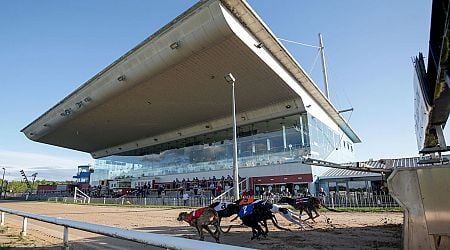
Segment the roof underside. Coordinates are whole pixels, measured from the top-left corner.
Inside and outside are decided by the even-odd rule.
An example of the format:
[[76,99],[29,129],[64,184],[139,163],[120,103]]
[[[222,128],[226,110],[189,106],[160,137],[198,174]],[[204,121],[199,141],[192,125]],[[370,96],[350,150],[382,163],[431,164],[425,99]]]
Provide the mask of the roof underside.
[[[232,72],[236,79],[236,92],[238,124],[245,124],[305,111],[301,98],[257,53],[229,28],[225,17],[227,13],[219,1],[212,0],[199,3],[187,11],[94,77],[32,123],[22,130],[31,140],[91,153],[96,158],[108,155],[121,153],[197,135],[225,129],[231,127],[231,87],[224,80],[225,75]],[[352,138],[359,139],[345,122],[338,120],[338,125]],[[332,110],[330,116],[340,117],[332,105],[326,102],[324,110]]]
[[244,49],[242,44],[235,37],[231,37],[221,43],[197,54],[160,74],[148,79],[80,116],[64,124],[59,128],[45,136],[47,143],[57,145],[63,144],[67,147],[88,152],[92,152],[148,137],[155,137],[162,134],[205,122],[215,120],[229,116],[231,109],[231,88],[222,77],[231,71],[237,79],[236,88],[237,107],[241,112],[296,98],[293,92],[287,89],[276,75],[261,64],[256,57]]

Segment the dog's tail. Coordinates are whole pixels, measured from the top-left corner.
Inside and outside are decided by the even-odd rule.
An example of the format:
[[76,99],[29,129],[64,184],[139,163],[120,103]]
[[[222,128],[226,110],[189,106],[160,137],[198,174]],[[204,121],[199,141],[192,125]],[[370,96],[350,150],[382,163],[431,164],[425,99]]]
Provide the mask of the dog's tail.
[[[225,230],[222,229],[222,226],[219,225],[219,228],[222,233],[228,233],[232,227],[234,225],[230,225],[226,227],[228,228]],[[231,222],[232,222],[238,218],[238,216],[235,217],[235,218],[230,221]]]
[[330,208],[323,204],[321,204],[321,206],[330,211],[335,212],[341,212],[343,211],[336,210],[332,208]]
[[231,222],[235,221],[239,216],[237,215],[236,217],[231,220]]
[[281,230],[290,231],[291,231],[290,229],[286,228],[284,228],[278,225],[277,221],[274,215],[271,217],[271,219],[275,227]]
[[223,233],[228,233],[233,225],[229,225],[225,231],[224,229],[223,231],[222,226],[219,226],[220,231]]

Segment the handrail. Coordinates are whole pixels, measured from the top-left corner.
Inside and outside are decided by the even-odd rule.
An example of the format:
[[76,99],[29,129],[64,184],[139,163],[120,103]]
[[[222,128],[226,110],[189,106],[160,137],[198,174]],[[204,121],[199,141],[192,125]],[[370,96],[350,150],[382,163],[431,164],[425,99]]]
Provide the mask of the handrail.
[[[212,202],[214,202],[226,194],[227,194],[233,190],[234,188],[235,187],[231,187],[231,188],[224,192],[220,195],[214,198],[213,198]],[[237,184],[239,185],[245,181],[248,180],[248,177],[246,178]]]
[[27,219],[28,218],[57,225],[64,226],[64,247],[68,248],[68,228],[72,228],[80,230],[99,234],[112,237],[131,241],[170,249],[184,249],[188,250],[207,249],[217,249],[221,250],[232,249],[250,249],[237,246],[225,245],[209,242],[200,241],[188,239],[143,232],[138,231],[107,226],[72,220],[41,215],[5,208],[0,207],[1,215],[1,224],[4,225],[4,212],[24,217],[23,227],[22,231],[23,235],[26,235]]
[[83,199],[83,204],[87,198],[89,204],[90,202],[90,197],[79,189],[78,187],[75,187],[74,192],[74,202],[76,202],[77,198],[77,196],[81,196]]

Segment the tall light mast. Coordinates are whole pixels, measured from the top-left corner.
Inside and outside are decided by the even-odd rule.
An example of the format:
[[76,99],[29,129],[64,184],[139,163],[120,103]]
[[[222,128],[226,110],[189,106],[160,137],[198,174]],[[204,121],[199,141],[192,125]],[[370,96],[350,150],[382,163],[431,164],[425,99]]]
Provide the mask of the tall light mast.
[[321,33],[318,34],[319,38],[319,49],[321,54],[322,70],[324,82],[325,88],[325,94],[328,100],[329,98],[330,100],[329,95],[328,82],[326,65],[324,49],[322,35]]

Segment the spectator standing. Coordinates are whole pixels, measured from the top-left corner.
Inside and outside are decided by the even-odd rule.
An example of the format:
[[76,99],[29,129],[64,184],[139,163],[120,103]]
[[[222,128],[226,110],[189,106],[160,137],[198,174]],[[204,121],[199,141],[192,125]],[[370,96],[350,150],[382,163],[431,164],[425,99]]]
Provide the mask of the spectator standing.
[[228,183],[226,183],[225,188],[225,192],[228,192],[227,194],[227,196],[228,196],[231,194],[227,191],[229,191],[231,187],[230,187]]
[[221,194],[222,190],[222,186],[220,182],[218,182],[216,188],[216,196],[219,196]]
[[161,192],[162,204],[165,205],[165,192],[164,187]]
[[209,187],[211,190],[213,197],[217,196],[216,195],[214,182],[211,182]]
[[321,187],[318,196],[319,194],[319,198],[322,204],[325,204],[325,200],[326,194],[324,191],[323,187]]
[[197,195],[198,193],[198,185],[196,184],[194,184],[193,191],[194,191],[194,195]]
[[183,196],[182,200],[183,198],[183,202],[184,206],[188,206],[187,205],[189,199],[189,195],[188,192],[184,192]]

